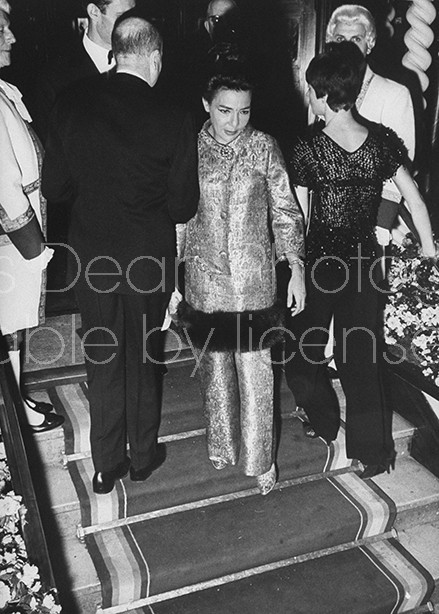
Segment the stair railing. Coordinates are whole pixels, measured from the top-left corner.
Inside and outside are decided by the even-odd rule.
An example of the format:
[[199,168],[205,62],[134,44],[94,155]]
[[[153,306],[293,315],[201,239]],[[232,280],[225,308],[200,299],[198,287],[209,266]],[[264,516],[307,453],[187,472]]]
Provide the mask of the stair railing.
[[14,492],[22,497],[22,501],[27,511],[25,521],[22,527],[22,531],[30,564],[38,565],[41,583],[48,590],[55,588],[55,583],[39,509],[30,471],[29,465],[20,425],[19,416],[25,421],[24,410],[7,352],[0,342],[0,428],[4,444]]

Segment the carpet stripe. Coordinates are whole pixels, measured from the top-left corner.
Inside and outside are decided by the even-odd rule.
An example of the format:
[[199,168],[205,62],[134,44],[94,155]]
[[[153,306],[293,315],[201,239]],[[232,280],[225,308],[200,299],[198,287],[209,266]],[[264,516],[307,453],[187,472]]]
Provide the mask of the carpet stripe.
[[362,520],[358,535],[359,538],[377,534],[385,532],[390,529],[394,518],[394,505],[391,510],[387,502],[374,490],[360,478],[351,473],[336,477],[332,481],[335,487],[338,487],[341,493],[345,495],[358,510],[361,516]]
[[[209,507],[230,501],[241,499],[255,495],[259,496],[259,489],[253,488],[195,501],[180,505],[164,508],[127,517],[125,513],[123,517],[115,517],[111,520],[99,522],[93,524],[80,526],[80,538],[87,535],[137,523],[155,518],[159,518],[202,508]],[[280,490],[323,479],[330,477],[332,474],[322,473],[284,481],[277,483],[273,490]],[[125,489],[122,481],[121,488]],[[102,495],[95,497],[100,499]],[[334,476],[339,474],[334,472]],[[346,471],[346,469],[338,471]],[[348,499],[351,504],[353,502]]]
[[348,459],[346,454],[345,437],[345,433],[344,424],[342,423],[339,430],[336,440],[332,441],[328,449],[328,457],[327,462],[325,466],[325,470],[331,470],[352,465],[353,463],[352,459]]
[[[116,482],[116,486],[111,493],[101,495],[97,495],[93,492],[92,485],[92,480],[94,473],[94,468],[91,459],[87,459],[86,461],[75,464],[79,474],[83,489],[85,490],[86,496],[80,500],[82,501],[81,510],[85,512],[82,516],[82,520],[83,524],[98,523],[107,523],[120,516],[126,508],[126,495],[124,487],[119,479]],[[90,521],[86,513],[87,507],[87,501],[89,506]]]
[[90,446],[89,441],[90,419],[88,408],[88,403],[82,388],[77,384],[70,384],[68,385],[58,386],[55,391],[51,391],[51,398],[55,399],[55,394],[64,408],[64,412],[72,426],[72,431],[70,435],[66,432],[66,447],[69,452],[73,454],[78,453],[85,449],[89,449]]
[[126,529],[118,529],[110,533],[95,535],[92,539],[94,543],[86,542],[88,547],[93,551],[95,547],[102,553],[102,557],[105,562],[107,577],[103,583],[103,607],[110,607],[116,603],[129,603],[135,599],[148,597],[147,589],[149,585],[148,570],[143,558],[139,556],[136,544],[132,537],[131,532]]
[[434,586],[434,582],[428,573],[395,539],[390,543],[386,542],[373,544],[364,549],[366,555],[369,555],[374,561],[376,565],[380,564],[385,567],[387,574],[392,576],[393,582],[399,587],[400,598],[396,604],[392,614],[396,614],[406,612],[411,609],[415,609],[422,605],[426,595],[430,594]]
[[393,531],[382,535],[351,542],[301,555],[244,570],[239,572],[222,576],[211,580],[190,585],[177,589],[154,595],[150,597],[110,607],[98,608],[96,614],[120,614],[131,610],[137,608],[164,601],[199,591],[238,581],[245,578],[259,575],[277,569],[319,558],[332,554],[352,549],[362,545],[370,544],[376,541],[389,538],[393,536]]

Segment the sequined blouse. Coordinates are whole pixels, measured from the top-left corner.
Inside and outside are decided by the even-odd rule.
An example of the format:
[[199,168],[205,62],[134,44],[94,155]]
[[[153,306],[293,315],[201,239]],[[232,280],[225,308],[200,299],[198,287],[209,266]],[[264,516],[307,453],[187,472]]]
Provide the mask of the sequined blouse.
[[200,198],[197,214],[187,224],[184,256],[186,299],[194,308],[209,313],[216,311],[243,311],[270,307],[276,300],[276,284],[274,270],[275,257],[272,242],[273,237],[278,259],[288,252],[304,256],[303,221],[299,206],[291,190],[285,163],[276,141],[270,136],[254,129],[249,124],[238,137],[228,145],[219,144],[208,132],[209,120],[200,132],[198,142]]
[[293,150],[289,165],[289,170],[292,184],[306,187],[312,191],[310,224],[307,239],[307,263],[312,264],[321,258],[327,258],[328,263],[334,257],[341,259],[348,264],[355,263],[361,243],[362,266],[367,266],[368,260],[376,257],[375,229],[383,182],[393,177],[406,158],[406,149],[399,137],[390,129],[376,124],[369,132],[365,140],[357,150],[349,153],[322,131],[306,140],[299,140]]

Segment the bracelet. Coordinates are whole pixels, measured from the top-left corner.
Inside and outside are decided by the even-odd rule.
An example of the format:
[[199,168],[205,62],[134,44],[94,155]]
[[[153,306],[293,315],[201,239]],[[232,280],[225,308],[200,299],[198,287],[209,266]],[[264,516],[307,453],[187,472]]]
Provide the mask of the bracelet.
[[289,266],[291,270],[293,266],[293,265],[297,264],[301,268],[303,269],[305,266],[303,260],[299,258],[295,258],[290,261],[289,262]]

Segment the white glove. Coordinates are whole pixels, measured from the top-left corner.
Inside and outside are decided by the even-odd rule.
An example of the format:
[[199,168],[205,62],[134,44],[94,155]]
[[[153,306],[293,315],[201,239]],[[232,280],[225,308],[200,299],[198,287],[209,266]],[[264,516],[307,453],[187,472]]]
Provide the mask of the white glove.
[[181,301],[183,297],[179,290],[176,287],[171,296],[165,315],[164,321],[160,330],[164,331],[169,328],[172,321],[172,317],[176,314],[178,306]]
[[46,269],[48,264],[52,258],[54,253],[53,249],[48,247],[44,247],[46,248],[36,257],[32,259],[28,260],[24,259],[29,269],[36,272],[40,272]]

